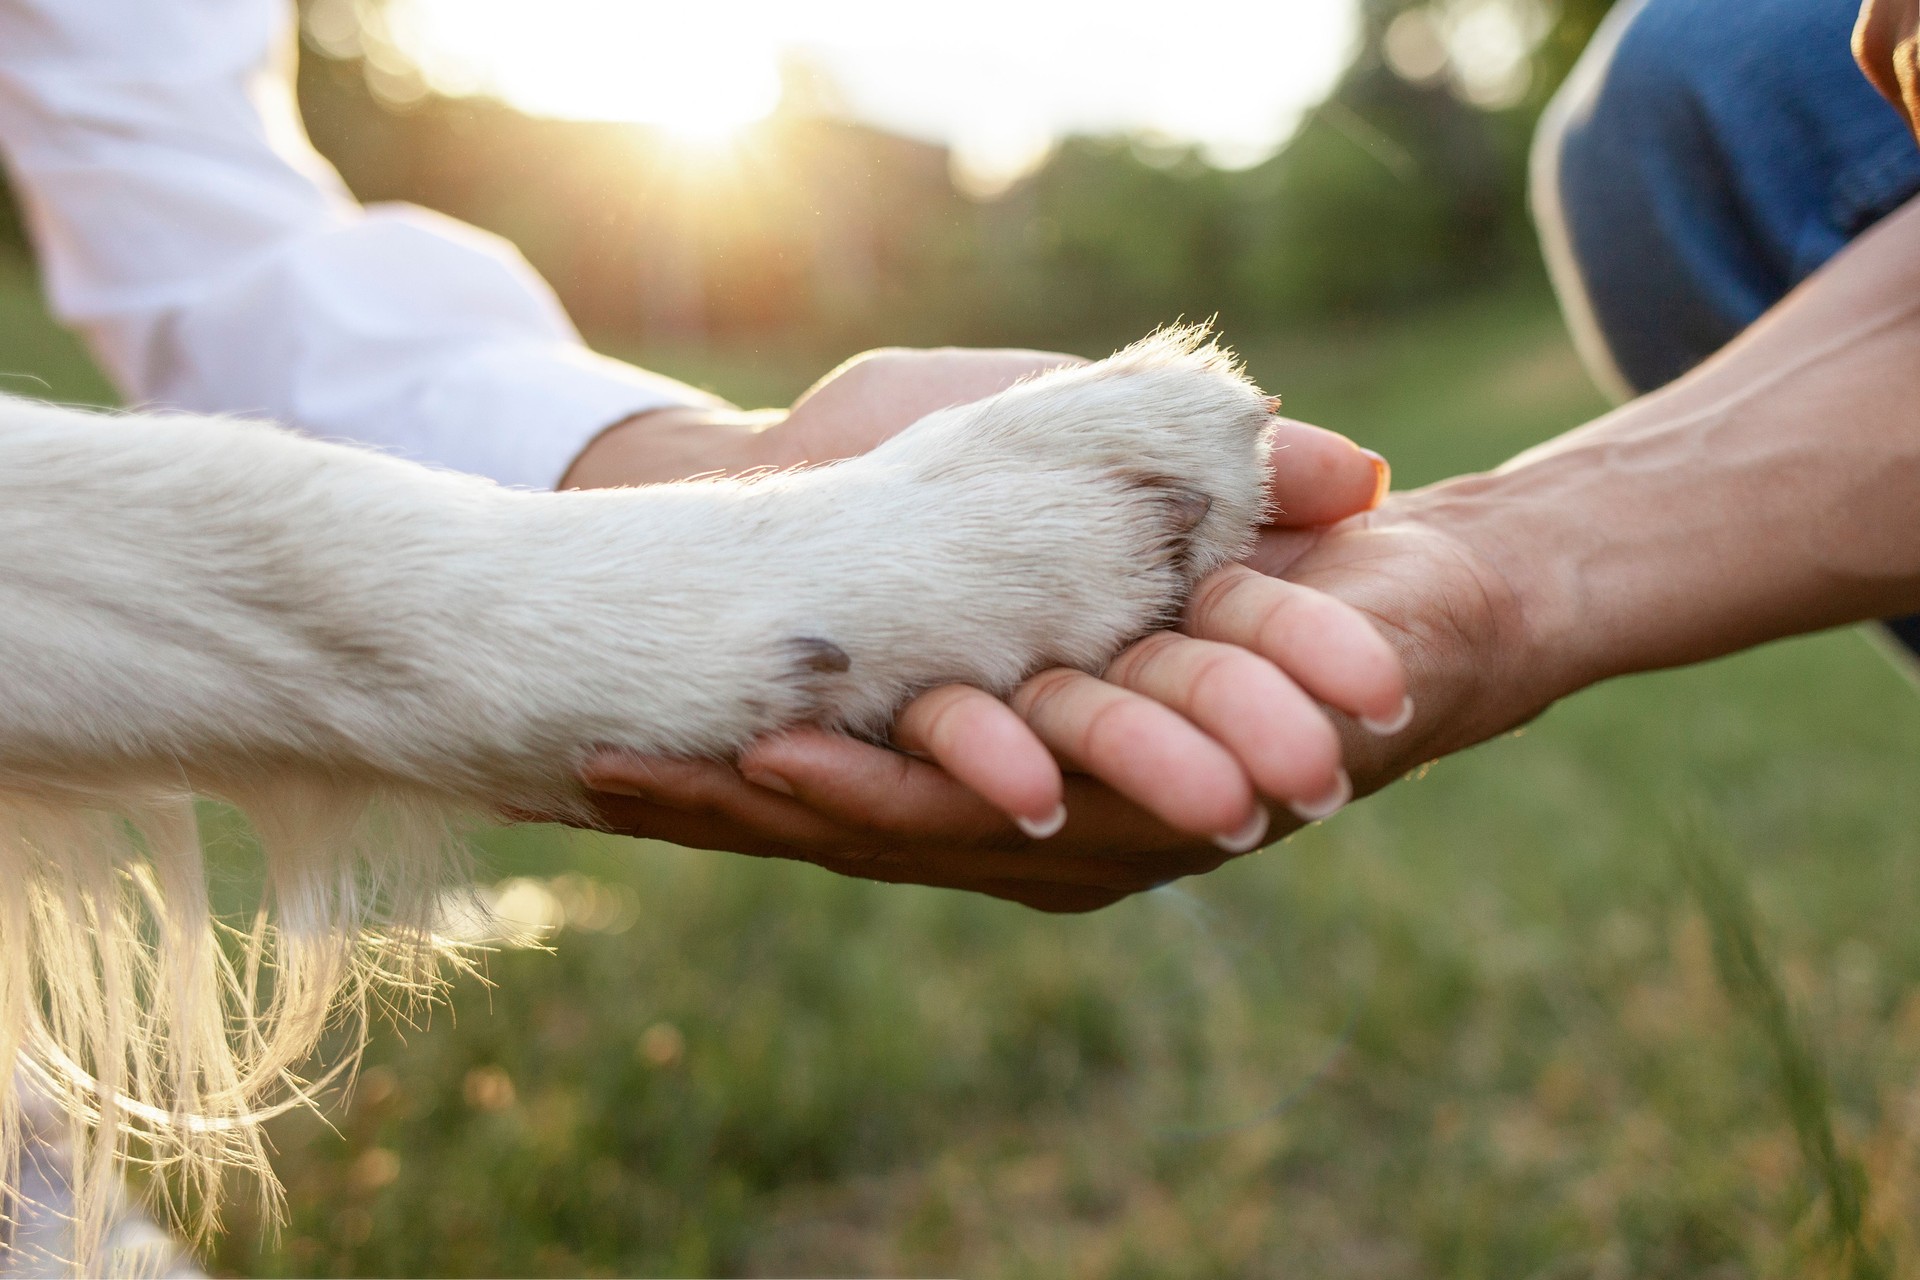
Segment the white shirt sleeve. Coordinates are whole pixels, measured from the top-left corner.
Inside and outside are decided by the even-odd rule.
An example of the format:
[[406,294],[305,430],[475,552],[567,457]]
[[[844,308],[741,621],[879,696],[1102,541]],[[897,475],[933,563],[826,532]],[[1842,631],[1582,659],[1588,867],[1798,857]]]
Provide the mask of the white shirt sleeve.
[[548,287],[506,241],[411,205],[360,207],[307,140],[292,96],[293,6],[280,0],[0,0],[0,147],[21,200],[56,315],[81,332],[127,399],[149,406],[271,417],[318,436],[349,440],[513,485],[551,487],[594,435],[627,416],[662,406],[718,403],[698,390],[588,352]]

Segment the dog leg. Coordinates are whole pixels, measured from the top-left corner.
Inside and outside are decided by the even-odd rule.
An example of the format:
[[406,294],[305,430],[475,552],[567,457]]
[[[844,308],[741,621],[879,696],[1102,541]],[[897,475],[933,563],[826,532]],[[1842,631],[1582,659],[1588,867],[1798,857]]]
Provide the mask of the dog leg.
[[[1245,546],[1261,510],[1268,405],[1225,358],[1181,332],[929,417],[868,456],[771,477],[591,493],[522,493],[253,425],[199,418],[108,416],[0,399],[0,791],[0,869],[16,888],[0,905],[0,1056],[18,1056],[76,1120],[75,1169],[82,1206],[95,1205],[129,1130],[211,1186],[223,1161],[266,1168],[255,1121],[318,1039],[341,992],[356,1002],[379,980],[427,981],[440,893],[461,871],[444,831],[448,814],[481,806],[578,812],[577,765],[597,747],[725,757],[763,732],[804,719],[876,732],[914,692],[955,680],[1003,691],[1045,664],[1099,669],[1129,639],[1171,620],[1195,579]],[[224,950],[207,906],[192,795],[229,799],[250,816],[268,859],[272,921],[237,958]],[[19,1151],[18,1103],[0,1096],[0,1150]]]

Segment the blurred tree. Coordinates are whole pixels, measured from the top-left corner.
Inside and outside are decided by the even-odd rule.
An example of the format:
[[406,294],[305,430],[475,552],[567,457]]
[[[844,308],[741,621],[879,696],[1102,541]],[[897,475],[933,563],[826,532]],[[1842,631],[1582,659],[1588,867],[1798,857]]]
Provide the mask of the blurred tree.
[[[1255,229],[1244,285],[1289,311],[1377,310],[1456,290],[1510,264],[1524,227],[1524,158],[1510,114],[1534,115],[1514,101],[1513,87],[1530,73],[1524,56],[1507,67],[1465,72],[1446,39],[1462,5],[1362,0],[1362,47],[1348,72],[1287,148],[1254,176],[1269,216]],[[1521,0],[1504,4],[1516,47],[1528,41]]]
[[1193,148],[1163,146],[1126,138],[1069,138],[1062,143],[1046,165],[1002,197],[983,206],[974,232],[983,242],[984,271],[971,284],[984,295],[974,314],[1011,328],[1022,342],[1137,331],[1180,315],[1207,315],[1217,309],[1238,264],[1231,247],[1236,176],[1209,167]]
[[[1233,328],[1406,307],[1484,285],[1534,261],[1525,197],[1526,148],[1536,116],[1610,5],[1603,0],[1361,0],[1361,39],[1352,65],[1279,154],[1244,172],[1213,168],[1196,149],[1143,138],[1067,138],[1039,170],[997,198],[976,202],[954,190],[944,150],[844,120],[817,68],[794,66],[784,106],[722,162],[681,152],[668,138],[637,126],[531,119],[489,99],[438,97],[385,38],[382,0],[304,0],[300,97],[313,138],[363,200],[414,200],[508,236],[554,284],[581,324],[616,338],[781,333],[836,347],[883,341],[1012,341],[1099,344],[1177,317],[1218,315]],[[0,244],[20,239],[17,223],[0,200]]]
[[1546,94],[1564,79],[1600,24],[1616,0],[1561,0],[1554,22],[1536,52],[1537,80],[1540,90],[1538,101],[1544,103]]
[[1572,0],[1549,12],[1540,0],[1362,0],[1362,38],[1355,59],[1329,96],[1276,156],[1244,173],[1215,171],[1190,149],[1155,148],[1136,139],[1070,140],[983,222],[990,301],[978,306],[1031,342],[1064,335],[1120,334],[1173,317],[1219,314],[1230,327],[1402,307],[1470,289],[1535,262],[1525,199],[1527,151],[1534,121],[1607,9],[1609,0]]
[[25,235],[18,208],[4,171],[0,169],[0,251],[10,250],[19,251],[25,248]]

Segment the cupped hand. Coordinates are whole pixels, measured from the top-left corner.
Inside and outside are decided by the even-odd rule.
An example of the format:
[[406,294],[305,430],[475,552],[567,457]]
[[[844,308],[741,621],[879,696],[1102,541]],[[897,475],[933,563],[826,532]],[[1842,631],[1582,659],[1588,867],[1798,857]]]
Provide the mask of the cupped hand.
[[[713,764],[607,759],[592,771],[607,823],[691,845],[805,860],[851,876],[969,889],[1049,911],[1084,911],[1219,865],[1236,852],[1168,818],[1188,775],[1127,772],[1193,743],[1143,724],[1140,738],[1100,744],[1099,707],[1081,708],[1058,728],[1071,756],[1092,767],[1065,779],[1067,822],[1051,839],[1034,840],[935,759],[986,753],[1002,720],[983,713],[968,726],[955,723],[955,706],[986,707],[985,694],[936,691],[906,710],[899,732],[927,760],[813,729],[797,729],[755,745],[735,769]],[[1342,756],[1358,793],[1370,792],[1425,762],[1522,723],[1550,700],[1532,664],[1519,606],[1492,554],[1433,517],[1433,493],[1415,493],[1327,529],[1275,528],[1264,534],[1248,563],[1217,572],[1195,595],[1176,638],[1151,637],[1118,658],[1106,679],[1123,697],[1149,699],[1195,734],[1221,714],[1205,660],[1153,672],[1168,653],[1210,654],[1221,645],[1284,664],[1301,641],[1296,624],[1316,635],[1325,618],[1300,610],[1309,590],[1365,616],[1404,666],[1413,713],[1405,725],[1339,717]],[[1271,713],[1257,696],[1235,696],[1226,715],[1251,724]],[[1276,837],[1315,815],[1269,803]],[[1022,707],[1059,676],[1046,672],[1013,700]]]
[[988,397],[1026,378],[1084,360],[1071,355],[1022,349],[886,349],[871,350],[848,360],[814,384],[788,409],[742,410],[724,403],[656,409],[621,421],[594,439],[569,468],[559,488],[626,487],[827,462],[864,453],[931,412]]
[[[924,696],[902,713],[895,752],[813,729],[797,729],[754,745],[734,768],[708,763],[603,757],[586,774],[608,826],[686,844],[811,861],[845,874],[971,889],[1052,910],[1085,910],[1208,868],[1260,844],[1272,813],[1287,827],[1329,813],[1351,794],[1339,740],[1318,705],[1324,701],[1388,734],[1384,742],[1417,741],[1423,734],[1402,727],[1407,691],[1398,674],[1404,642],[1419,629],[1370,607],[1379,585],[1365,580],[1398,566],[1407,605],[1417,605],[1435,545],[1384,531],[1400,522],[1391,509],[1329,530],[1320,527],[1379,500],[1384,466],[1336,434],[1281,421],[1273,475],[1279,523],[1262,540],[1255,563],[1326,576],[1320,588],[1353,587],[1350,601],[1236,566],[1213,576],[1197,592],[1180,632],[1149,637],[1119,657],[1101,681],[1076,672],[1043,672],[1004,706],[978,691],[947,687]],[[1368,766],[1362,785],[1372,787],[1387,757],[1347,750]],[[1048,839],[1033,840],[1064,800],[1066,826]],[[1062,781],[1054,752],[1073,769]]]
[[[1276,811],[1289,823],[1325,816],[1353,794],[1329,708],[1387,731],[1400,727],[1408,697],[1396,654],[1362,614],[1332,596],[1235,568],[1202,584],[1182,632],[1151,636],[1121,655],[1102,679],[1063,669],[1037,675],[1006,704],[962,686],[932,690],[903,711],[891,750],[804,728],[758,743],[733,766],[607,755],[583,772],[609,827],[692,845],[806,859],[854,875],[973,888],[1052,909],[1083,909],[1212,865],[1260,844]],[[702,411],[647,416],[609,434],[618,446],[599,454],[598,483],[657,480],[663,455],[684,473],[825,461],[869,449],[932,410],[984,396],[1075,358],[1037,351],[875,351],[839,367],[784,414],[702,420]],[[1386,493],[1385,462],[1330,431],[1277,421],[1272,489],[1278,514],[1262,556],[1312,544],[1312,531],[1374,506]]]
[[1023,380],[1054,369],[1086,363],[1081,357],[1026,349],[935,348],[931,349],[884,348],[861,353],[832,370],[795,401],[784,421],[761,441],[762,462],[777,465],[823,462],[865,453],[936,410],[987,398]]

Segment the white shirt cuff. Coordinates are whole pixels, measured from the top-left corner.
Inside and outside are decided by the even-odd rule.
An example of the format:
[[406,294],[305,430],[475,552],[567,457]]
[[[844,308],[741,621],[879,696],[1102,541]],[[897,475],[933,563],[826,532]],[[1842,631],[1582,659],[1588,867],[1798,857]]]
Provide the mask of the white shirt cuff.
[[439,369],[422,390],[411,420],[418,425],[408,442],[408,455],[427,464],[487,476],[507,486],[547,489],[555,487],[588,443],[608,428],[639,413],[670,407],[726,407],[726,402],[703,391],[564,342],[489,344],[464,355],[458,363]]

